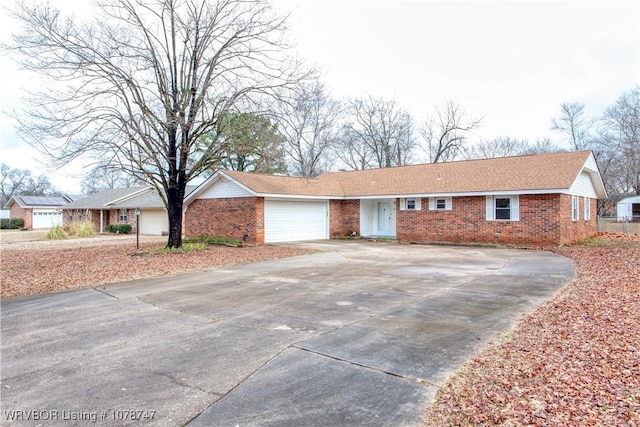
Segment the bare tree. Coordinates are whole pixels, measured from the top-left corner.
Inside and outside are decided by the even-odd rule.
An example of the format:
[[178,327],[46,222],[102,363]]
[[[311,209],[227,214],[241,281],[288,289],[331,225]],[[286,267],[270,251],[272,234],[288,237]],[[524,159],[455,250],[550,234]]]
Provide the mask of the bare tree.
[[490,140],[481,140],[467,148],[465,157],[468,159],[481,159],[513,156],[525,154],[530,146],[527,140],[519,140],[514,138],[501,136]]
[[292,96],[290,100],[281,100],[276,108],[281,130],[285,137],[284,147],[291,163],[291,171],[296,175],[306,177],[313,177],[328,170],[331,166],[331,160],[329,154],[336,143],[338,134],[338,121],[341,111],[341,104],[329,96],[323,84],[316,80],[309,84],[301,86]]
[[4,206],[12,196],[28,185],[29,180],[32,180],[32,174],[30,170],[24,169],[15,169],[10,167],[4,163],[0,163],[0,207]]
[[587,117],[584,111],[584,104],[576,102],[561,103],[561,113],[559,117],[552,119],[552,129],[559,132],[565,136],[573,150],[584,150],[589,148],[591,140],[590,134],[595,120]]
[[137,186],[148,185],[143,181],[133,176],[127,174],[119,167],[108,163],[103,165],[98,164],[82,179],[81,184],[82,193],[87,195],[108,189],[125,188]]
[[200,137],[213,131],[219,136],[220,118],[230,111],[249,111],[256,99],[274,96],[279,89],[299,81],[299,67],[287,54],[284,40],[285,18],[274,13],[267,0],[98,0],[93,21],[76,22],[48,6],[29,6],[24,3],[18,4],[11,14],[23,24],[23,31],[16,35],[11,49],[17,54],[23,67],[48,77],[52,81],[40,93],[32,94],[27,116],[19,115],[24,138],[61,164],[88,155],[104,158],[155,186],[167,206],[169,221],[168,247],[181,247],[183,201],[187,182],[220,162],[224,147],[214,141],[206,151],[196,152]]
[[601,144],[606,145],[606,151],[611,151],[610,156],[613,170],[617,170],[616,175],[617,182],[615,190],[622,192],[632,192],[640,196],[640,85],[634,89],[625,93],[611,106],[606,109],[603,118],[603,123],[605,135],[601,140]]
[[474,130],[480,127],[481,119],[475,119],[467,115],[458,103],[448,100],[440,107],[435,107],[435,113],[432,117],[428,117],[425,121],[422,128],[422,135],[424,140],[425,146],[423,147],[427,154],[431,163],[454,160],[460,155],[464,153],[468,135]]
[[411,115],[406,111],[398,106],[397,102],[369,97],[350,100],[348,107],[348,120],[346,126],[343,130],[343,137],[342,149],[347,150],[339,156],[348,166],[356,168],[370,168],[374,167],[381,168],[406,165],[411,160],[416,144],[413,134],[413,121]]

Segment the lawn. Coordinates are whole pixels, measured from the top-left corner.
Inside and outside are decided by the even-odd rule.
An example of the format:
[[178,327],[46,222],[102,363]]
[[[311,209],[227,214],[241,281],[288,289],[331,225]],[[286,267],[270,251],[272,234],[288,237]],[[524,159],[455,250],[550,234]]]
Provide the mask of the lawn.
[[547,303],[540,306],[510,331],[503,333],[499,341],[485,348],[453,375],[439,391],[425,418],[426,426],[509,426],[532,425],[559,426],[579,425],[618,426],[636,426],[640,424],[640,235],[603,235],[576,246],[553,248],[554,252],[572,258],[577,266],[578,277]]

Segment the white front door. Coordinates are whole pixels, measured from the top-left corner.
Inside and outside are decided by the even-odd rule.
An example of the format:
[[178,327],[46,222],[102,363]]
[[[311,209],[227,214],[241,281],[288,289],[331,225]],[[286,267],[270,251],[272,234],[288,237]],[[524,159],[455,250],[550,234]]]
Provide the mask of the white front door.
[[392,236],[392,219],[391,202],[378,202],[378,234],[384,236]]

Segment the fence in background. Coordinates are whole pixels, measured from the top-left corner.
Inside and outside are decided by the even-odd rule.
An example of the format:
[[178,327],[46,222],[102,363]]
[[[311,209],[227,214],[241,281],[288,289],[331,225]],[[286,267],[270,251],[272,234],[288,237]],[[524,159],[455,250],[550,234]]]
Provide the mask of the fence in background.
[[620,221],[615,217],[598,217],[598,232],[604,232],[621,233],[630,234],[628,233],[640,234],[640,222],[635,222],[631,221],[627,218],[621,219]]

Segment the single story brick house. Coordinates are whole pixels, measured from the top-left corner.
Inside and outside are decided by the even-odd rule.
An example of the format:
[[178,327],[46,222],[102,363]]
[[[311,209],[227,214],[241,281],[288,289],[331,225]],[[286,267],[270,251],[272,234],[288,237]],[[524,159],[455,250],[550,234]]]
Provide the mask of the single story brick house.
[[597,234],[596,200],[608,197],[592,151],[578,151],[430,164],[368,170],[326,173],[314,178],[303,178],[219,170],[197,187],[185,200],[184,231],[186,238],[200,235],[225,236],[257,244],[359,235],[365,237],[388,237],[409,242],[488,243],[534,246],[570,243]]
[[5,206],[10,212],[10,218],[22,218],[24,221],[23,228],[28,229],[46,229],[63,224],[62,213],[62,208],[77,199],[79,196],[68,195],[58,196],[31,196],[15,194],[6,202]]
[[[98,192],[68,204],[64,208],[64,226],[74,221],[88,220],[92,222],[96,230],[101,233],[106,232],[108,225],[126,223],[131,225],[134,232],[136,231],[136,209],[140,209],[139,225],[141,234],[154,235],[162,235],[168,232],[168,215],[163,201],[153,186],[141,186],[139,187],[111,189]],[[187,193],[195,188],[195,186],[188,186]]]

